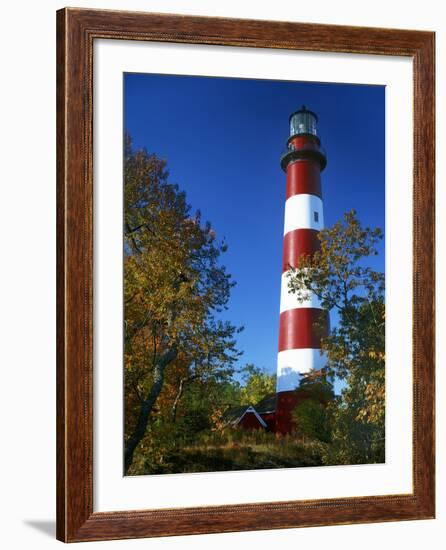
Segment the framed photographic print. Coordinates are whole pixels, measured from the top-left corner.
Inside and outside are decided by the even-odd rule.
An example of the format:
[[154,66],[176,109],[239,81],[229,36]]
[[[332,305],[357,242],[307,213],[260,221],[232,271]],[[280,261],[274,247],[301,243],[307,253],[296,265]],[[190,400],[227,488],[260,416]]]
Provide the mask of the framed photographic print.
[[57,131],[58,217],[57,537],[66,542],[429,518],[434,515],[434,34],[429,32],[64,8],[57,13],[58,49]]

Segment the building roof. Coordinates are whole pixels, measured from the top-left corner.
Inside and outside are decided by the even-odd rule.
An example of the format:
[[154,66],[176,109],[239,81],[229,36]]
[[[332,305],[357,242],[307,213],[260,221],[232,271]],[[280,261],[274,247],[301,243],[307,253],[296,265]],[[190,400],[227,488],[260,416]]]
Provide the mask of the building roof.
[[228,408],[223,415],[224,421],[230,424],[237,424],[245,414],[252,413],[259,418],[259,422],[263,425],[266,424],[260,415],[275,412],[277,399],[276,393],[271,393],[266,396],[254,406],[249,404],[248,405],[236,406]]
[[223,417],[226,422],[231,423],[237,421],[245,412],[249,405],[245,405],[241,406],[237,406],[231,407],[224,412]]
[[268,394],[259,402],[255,406],[256,411],[260,414],[264,414],[276,411],[277,398],[277,394],[275,393]]

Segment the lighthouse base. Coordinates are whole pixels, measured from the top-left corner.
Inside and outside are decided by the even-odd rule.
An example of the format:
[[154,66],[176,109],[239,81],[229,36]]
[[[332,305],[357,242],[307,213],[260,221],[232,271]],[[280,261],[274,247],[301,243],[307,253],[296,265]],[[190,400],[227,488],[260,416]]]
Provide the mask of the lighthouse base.
[[292,413],[295,408],[302,399],[302,398],[296,390],[284,391],[277,393],[277,402],[275,418],[275,432],[284,435],[291,433],[296,426],[296,425],[292,417]]

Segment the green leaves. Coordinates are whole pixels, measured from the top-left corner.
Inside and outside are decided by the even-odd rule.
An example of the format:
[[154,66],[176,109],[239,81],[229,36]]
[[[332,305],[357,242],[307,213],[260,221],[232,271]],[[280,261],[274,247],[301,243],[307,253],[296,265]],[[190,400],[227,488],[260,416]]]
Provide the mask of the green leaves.
[[260,368],[252,364],[247,364],[243,370],[243,380],[244,384],[241,389],[241,403],[248,405],[255,405],[259,402],[266,396],[276,391],[276,375],[272,375]]

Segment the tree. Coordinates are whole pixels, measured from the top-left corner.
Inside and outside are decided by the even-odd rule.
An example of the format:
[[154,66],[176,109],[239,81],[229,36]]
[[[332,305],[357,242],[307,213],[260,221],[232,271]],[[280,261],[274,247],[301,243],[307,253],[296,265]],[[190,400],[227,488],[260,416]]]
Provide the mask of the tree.
[[257,367],[253,364],[247,364],[243,369],[243,385],[241,388],[241,400],[243,404],[256,404],[262,400],[267,394],[275,393],[276,389],[276,374],[268,374],[264,369]]
[[203,383],[211,379],[223,380],[233,374],[233,365],[239,354],[236,348],[235,335],[239,329],[218,319],[218,313],[225,309],[234,282],[219,261],[226,248],[225,242],[218,242],[210,223],[202,223],[200,211],[192,215],[184,193],[174,184],[169,183],[166,162],[145,150],[133,151],[130,137],[126,136],[124,154],[124,230],[125,382],[125,472],[129,469],[136,449],[146,433],[150,417],[163,407],[163,393],[170,401],[171,416],[174,420],[186,384],[199,378]]
[[299,399],[298,404],[292,414],[296,427],[297,434],[311,440],[317,440],[325,443],[329,443],[331,439],[331,430],[329,413],[327,409],[329,403],[333,402],[334,396],[333,385],[327,376],[318,371],[312,371],[309,373],[305,374],[301,380],[299,387],[295,390]]
[[328,414],[326,406],[318,401],[311,399],[305,399],[299,403],[293,412],[292,417],[296,425],[296,433],[301,436],[308,439],[320,441],[328,443],[330,440],[330,434],[331,434]]
[[299,266],[292,266],[289,279],[289,287],[301,302],[312,292],[318,297],[325,310],[336,310],[339,320],[337,325],[328,336],[322,338],[321,348],[328,358],[324,373],[342,380],[345,385],[340,397],[329,408],[333,430],[333,444],[331,460],[342,462],[378,462],[384,460],[384,427],[385,405],[384,373],[385,361],[385,323],[384,274],[373,269],[367,263],[368,258],[377,254],[377,244],[383,237],[380,229],[362,228],[354,210],[344,214],[344,220],[337,223],[331,228],[319,232],[320,250],[311,255],[303,256],[299,259]]

